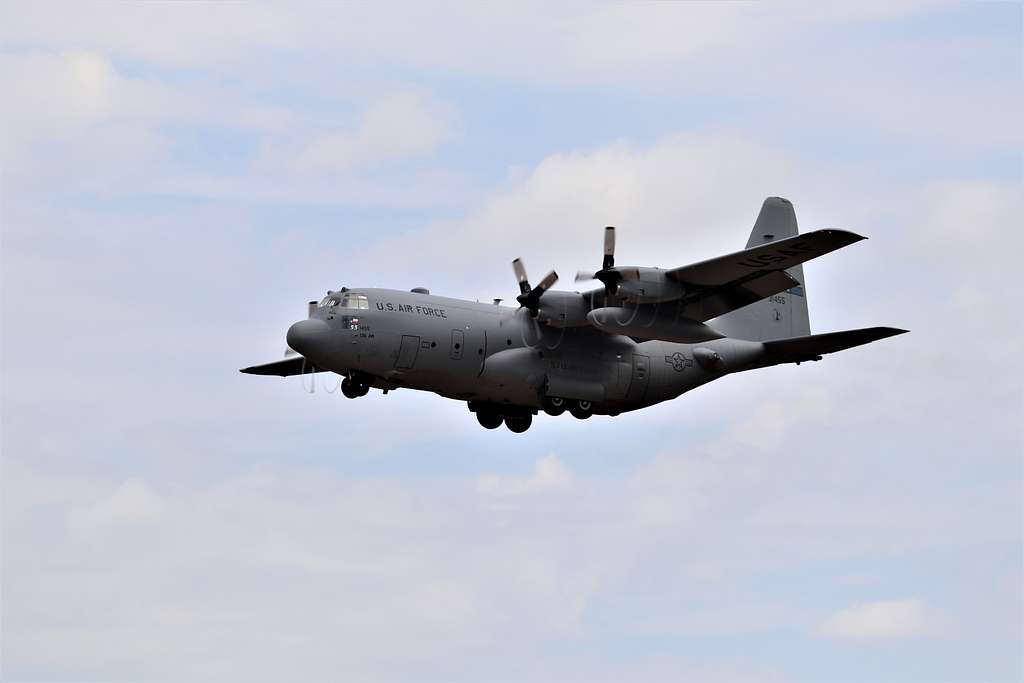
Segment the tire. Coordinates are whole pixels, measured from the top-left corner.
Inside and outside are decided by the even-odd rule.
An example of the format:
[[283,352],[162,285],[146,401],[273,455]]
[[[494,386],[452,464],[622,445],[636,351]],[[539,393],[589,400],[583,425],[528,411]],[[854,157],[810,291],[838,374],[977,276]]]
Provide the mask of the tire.
[[[360,385],[353,382],[348,378],[344,378],[341,383],[341,389],[344,396],[351,399],[357,398],[364,395],[369,388],[364,385]],[[363,391],[364,387],[366,391]]]
[[544,401],[543,410],[549,415],[554,416],[558,416],[564,413],[566,409],[566,400],[558,397],[547,397]]
[[477,411],[476,414],[477,419],[480,425],[487,429],[495,429],[501,426],[503,422],[503,420],[501,416],[495,413]]
[[593,404],[588,401],[577,401],[579,402],[574,402],[570,405],[569,410],[572,415],[578,419],[588,419],[592,414]]
[[532,423],[532,415],[527,414],[526,416],[505,417],[504,421],[507,428],[514,433],[522,433],[528,430]]

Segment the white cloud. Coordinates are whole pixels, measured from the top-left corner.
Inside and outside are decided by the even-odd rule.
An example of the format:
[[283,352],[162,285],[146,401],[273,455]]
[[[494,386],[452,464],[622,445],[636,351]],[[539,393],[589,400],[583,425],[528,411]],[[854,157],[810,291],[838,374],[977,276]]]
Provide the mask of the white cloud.
[[914,231],[922,247],[948,256],[962,257],[966,251],[978,256],[999,243],[1013,250],[1024,244],[1024,236],[1014,223],[1023,208],[1020,184],[1000,183],[979,180],[942,181],[926,188],[918,201],[928,209]]
[[495,475],[485,475],[479,478],[478,488],[481,493],[492,496],[516,496],[562,489],[569,487],[572,481],[572,473],[554,454],[538,459],[535,463],[532,476],[524,479],[520,478],[502,477]]
[[[309,5],[292,11],[277,7],[245,8],[226,4],[202,9],[185,5],[135,5],[113,12],[72,4],[62,7],[62,21],[54,21],[51,12],[35,8],[8,8],[0,25],[0,36],[11,45],[72,46],[77,49],[107,50],[116,55],[178,66],[206,66],[236,73],[239,61],[258,51],[285,54],[304,49],[332,67],[384,63],[464,74],[482,74],[543,83],[615,82],[627,87],[655,75],[662,84],[680,66],[724,47],[744,58],[765,41],[774,49],[810,29],[853,21],[876,20],[917,12],[918,3],[866,3],[857,7],[793,8],[786,12],[769,11],[755,5],[667,3],[632,6],[584,3],[564,5],[533,4],[526,13],[517,7],[453,5],[442,8],[409,6],[399,13],[361,5]],[[263,69],[290,68],[269,61]]]
[[139,478],[133,478],[122,483],[109,495],[94,503],[72,511],[69,522],[72,529],[81,532],[101,530],[106,527],[157,522],[164,511],[164,503],[161,497],[153,491],[145,481]]
[[4,6],[0,15],[0,39],[11,48],[40,45],[83,50],[104,50],[122,57],[140,58],[173,65],[232,64],[243,54],[259,46],[266,50],[301,46],[293,15],[265,7],[252,7],[241,11],[228,5],[218,5],[209,7],[144,4],[117,7],[95,4],[62,3],[48,7],[29,5],[20,7]]
[[[345,108],[354,99],[368,99],[350,123],[331,109],[330,114],[274,102],[210,84],[184,85],[173,81],[128,75],[101,51],[64,51],[52,53],[0,54],[0,78],[8,92],[0,108],[4,131],[0,143],[0,168],[9,189],[41,191],[48,196],[81,192],[109,198],[144,193],[167,194],[244,201],[410,206],[447,204],[466,194],[470,179],[456,171],[430,168],[406,172],[401,183],[379,181],[356,172],[385,168],[402,171],[402,164],[424,158],[459,135],[460,117],[456,108],[424,91],[397,87],[367,96],[362,92],[348,97],[339,87],[336,108]],[[229,127],[251,139],[253,153],[230,149],[223,152],[214,170],[182,161],[182,156],[207,153],[169,132],[169,126],[183,126],[216,139],[215,132]]]
[[[461,219],[439,221],[418,233],[384,241],[371,251],[372,259],[402,262],[410,273],[450,271],[453,277],[481,282],[465,295],[501,295],[514,285],[508,263],[520,255],[535,279],[552,267],[562,274],[561,288],[574,289],[570,274],[581,268],[594,268],[600,263],[602,226],[615,224],[619,229],[617,256],[620,262],[672,267],[743,247],[763,197],[797,187],[810,194],[809,182],[784,154],[739,135],[700,132],[671,135],[645,146],[620,140],[588,151],[555,153],[510,178],[489,195],[478,210]],[[467,269],[466,263],[481,264],[483,268]]]
[[822,622],[819,629],[821,634],[828,637],[846,639],[883,639],[929,637],[943,634],[948,627],[948,617],[941,611],[929,606],[917,599],[908,598],[897,600],[881,601],[862,604],[841,610],[831,615]]
[[[67,672],[134,670],[143,678],[206,679],[230,668],[252,680],[272,680],[288,670],[312,677],[327,669],[353,677],[406,678],[412,673],[443,672],[446,661],[459,660],[461,670],[483,678],[497,665],[514,677],[535,661],[521,652],[613,632],[649,634],[662,640],[697,635],[727,638],[794,627],[814,621],[811,606],[765,599],[762,578],[812,562],[819,567],[895,547],[937,547],[928,530],[941,526],[943,542],[999,512],[975,505],[967,516],[943,494],[932,508],[918,497],[911,506],[893,509],[890,497],[860,502],[842,484],[860,469],[841,457],[764,457],[739,444],[721,444],[713,451],[693,445],[693,436],[653,460],[641,459],[620,476],[576,475],[556,456],[539,458],[526,478],[503,475],[410,479],[358,477],[291,463],[280,467],[256,467],[208,482],[178,480],[159,494],[143,479],[108,482],[49,473],[5,452],[5,548],[19,551],[5,554],[5,604],[5,665],[17,671],[45,665],[56,649]],[[895,601],[842,612],[821,628],[832,637],[927,633],[934,611],[917,601]],[[645,656],[618,663],[624,676],[644,670]],[[617,604],[622,611],[609,626],[604,615]],[[68,615],[89,615],[87,622],[67,621]],[[548,670],[543,679],[565,678]],[[297,664],[293,647],[305,653]]]
[[435,150],[455,134],[456,114],[452,107],[411,92],[397,92],[369,102],[354,130],[324,132],[302,142],[302,148],[292,165],[298,170],[315,172],[347,170],[358,167],[375,167],[389,162],[423,156]]
[[[0,109],[4,129],[0,152],[4,173],[11,178],[20,178],[45,171],[44,164],[38,159],[43,149],[59,149],[65,158],[90,144],[88,132],[103,124],[116,122],[119,126],[115,140],[128,141],[143,154],[157,146],[156,138],[147,130],[144,135],[134,135],[140,120],[161,118],[179,110],[163,86],[142,80],[123,78],[103,55],[91,52],[70,51],[57,54],[0,55],[0,80],[5,86],[5,97]],[[114,146],[109,153],[116,161],[125,161],[124,155]],[[97,150],[87,156],[96,157]]]

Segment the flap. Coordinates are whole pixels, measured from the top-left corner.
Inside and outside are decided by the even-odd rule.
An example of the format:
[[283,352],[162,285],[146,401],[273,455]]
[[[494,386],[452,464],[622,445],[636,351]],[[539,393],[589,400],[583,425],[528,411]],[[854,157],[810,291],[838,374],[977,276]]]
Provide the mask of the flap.
[[684,298],[681,316],[695,320],[706,321],[715,318],[731,311],[739,309],[773,295],[801,286],[799,281],[784,271],[779,270],[717,288],[701,290],[690,297]]

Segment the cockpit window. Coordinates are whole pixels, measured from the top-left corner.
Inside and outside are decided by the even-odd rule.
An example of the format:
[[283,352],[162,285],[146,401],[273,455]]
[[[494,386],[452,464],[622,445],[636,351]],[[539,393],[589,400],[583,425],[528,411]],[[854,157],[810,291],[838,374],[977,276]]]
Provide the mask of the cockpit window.
[[341,301],[342,308],[366,310],[369,308],[368,300],[367,296],[354,294],[346,294]]
[[319,304],[319,308],[340,306],[347,309],[369,310],[368,298],[364,295],[350,294],[345,294],[340,297],[336,295],[330,295],[324,298]]
[[339,299],[335,297],[331,296],[326,296],[319,304],[320,308],[328,307],[332,307],[338,305]]

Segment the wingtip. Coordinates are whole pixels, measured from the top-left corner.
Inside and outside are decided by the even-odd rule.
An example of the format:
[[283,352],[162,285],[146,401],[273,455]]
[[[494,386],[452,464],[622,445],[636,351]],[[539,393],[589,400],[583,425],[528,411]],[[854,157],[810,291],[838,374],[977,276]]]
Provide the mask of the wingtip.
[[891,327],[881,327],[877,328],[879,332],[882,336],[878,337],[881,338],[879,339],[892,337],[904,334],[911,332],[906,329]]
[[868,237],[852,231],[843,229],[832,229],[831,232],[839,234],[849,239],[851,243],[868,239]]

